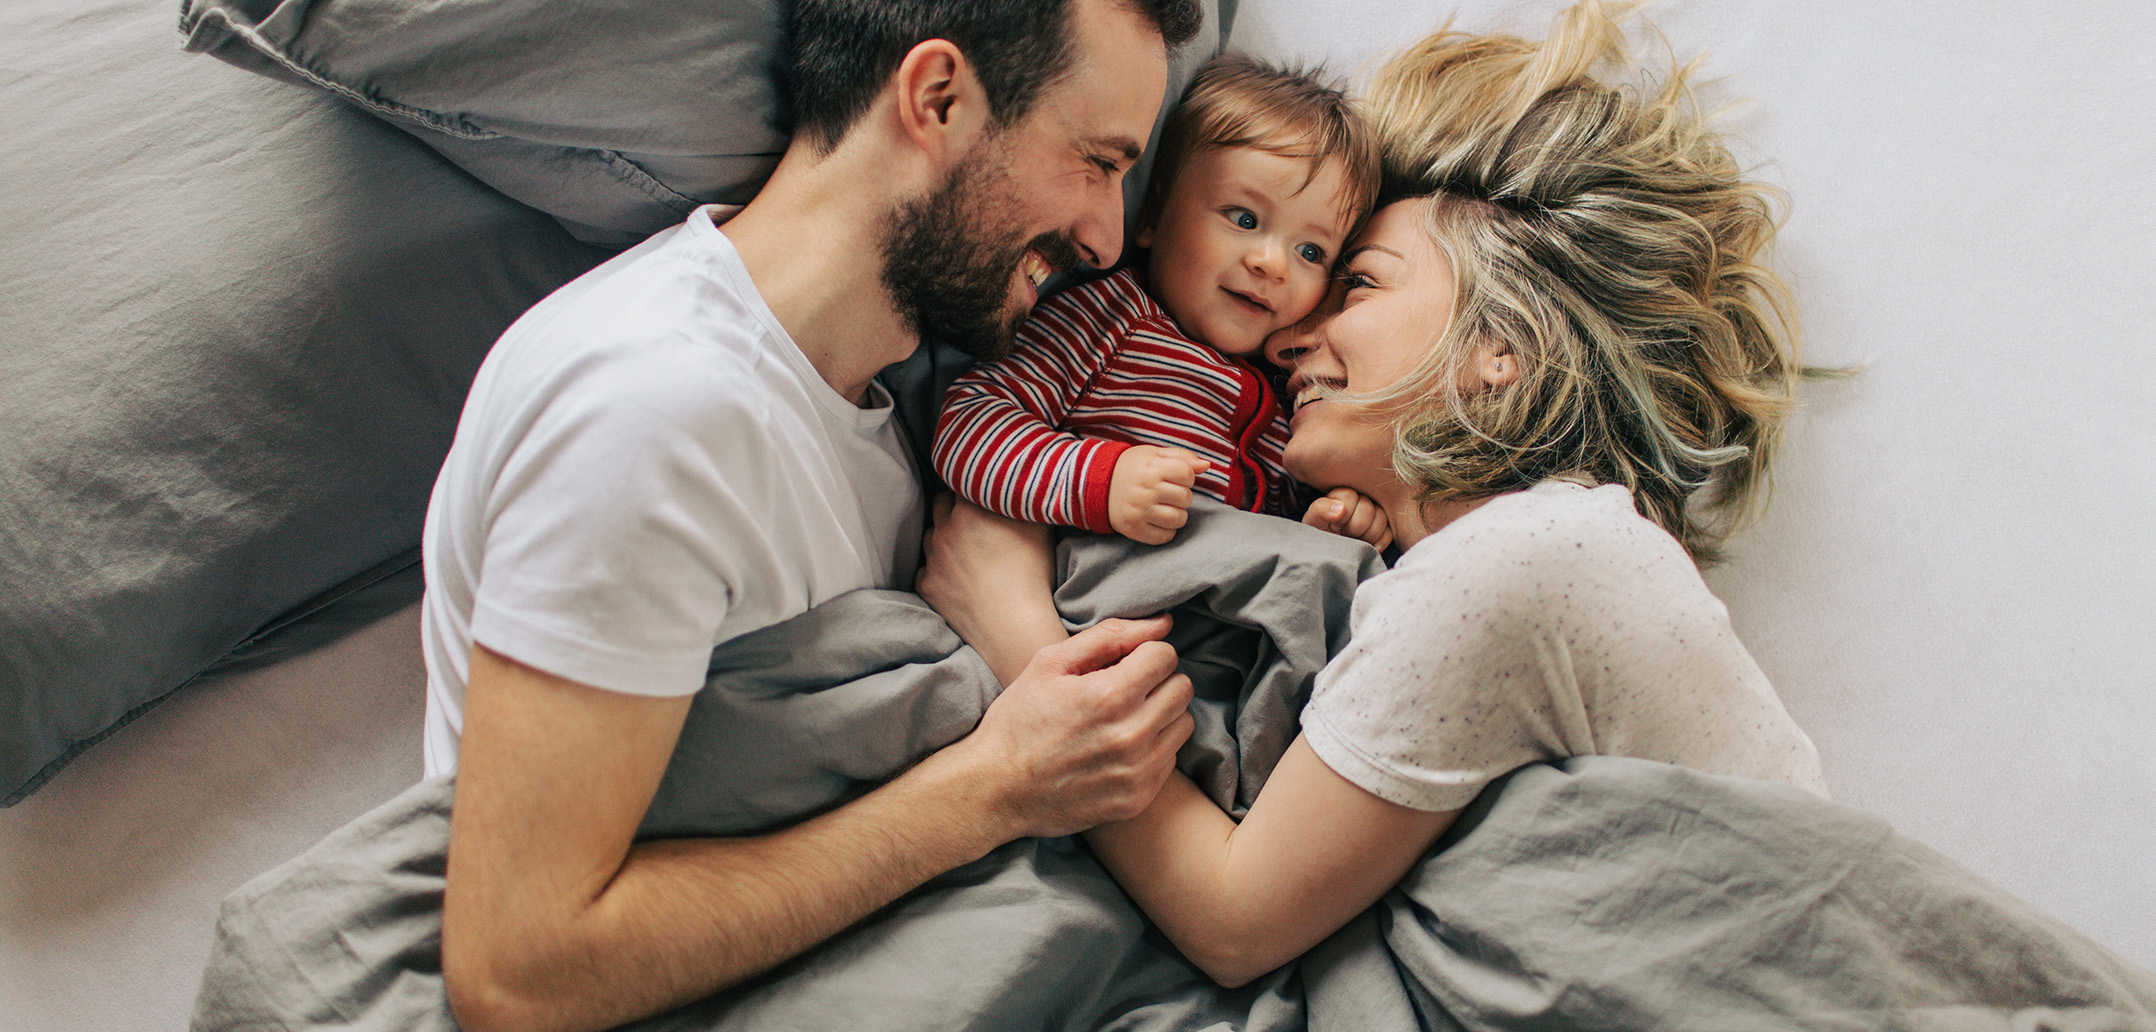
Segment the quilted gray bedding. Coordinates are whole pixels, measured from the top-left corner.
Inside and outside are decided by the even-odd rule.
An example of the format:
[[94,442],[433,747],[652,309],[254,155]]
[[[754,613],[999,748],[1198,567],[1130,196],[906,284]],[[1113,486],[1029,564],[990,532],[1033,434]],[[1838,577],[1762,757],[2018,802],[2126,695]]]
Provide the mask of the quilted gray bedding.
[[[1790,789],[1615,757],[1527,767],[1485,792],[1451,835],[1394,892],[1299,963],[1235,991],[1215,988],[1157,935],[1077,839],[1022,840],[945,875],[803,957],[745,985],[630,1027],[641,1029],[1322,1029],[2156,1029],[2156,980],[1870,817]],[[643,832],[651,836],[754,833],[830,807],[967,732],[998,688],[985,666],[913,595],[861,591],[719,649]],[[1198,688],[1198,727],[1181,763],[1223,806],[1240,813],[1289,742],[1312,675],[1343,641],[1353,586],[1379,568],[1368,549],[1279,520],[1207,508],[1170,549],[1087,536],[1064,543],[1059,602],[1069,623],[1175,609],[1175,641]],[[197,1029],[453,1029],[438,974],[438,910],[452,783],[428,780],[227,899],[193,1023]]]

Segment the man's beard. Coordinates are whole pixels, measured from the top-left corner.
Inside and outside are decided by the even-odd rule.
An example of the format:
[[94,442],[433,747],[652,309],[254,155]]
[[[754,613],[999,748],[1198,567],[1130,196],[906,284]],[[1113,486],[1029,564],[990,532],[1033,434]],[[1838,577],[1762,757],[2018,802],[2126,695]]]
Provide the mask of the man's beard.
[[997,149],[991,141],[954,168],[944,184],[924,200],[901,203],[891,214],[884,241],[882,281],[898,313],[921,340],[941,340],[978,359],[1000,358],[1010,351],[1017,327],[1028,312],[1011,308],[1012,280],[1027,249],[1038,250],[1054,269],[1069,269],[1080,263],[1068,234],[1054,231],[1025,241],[1003,227],[1021,221],[1005,164],[989,162],[983,152]]

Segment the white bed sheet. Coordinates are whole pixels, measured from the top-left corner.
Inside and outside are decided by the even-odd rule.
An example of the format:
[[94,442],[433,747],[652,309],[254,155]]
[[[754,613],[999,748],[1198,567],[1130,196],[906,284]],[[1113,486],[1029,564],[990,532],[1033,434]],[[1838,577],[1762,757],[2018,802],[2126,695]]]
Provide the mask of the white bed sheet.
[[[1792,431],[1772,509],[1709,578],[1797,718],[1819,742],[1835,792],[2031,900],[2143,966],[2156,967],[2156,580],[2156,442],[2144,415],[2156,402],[2156,296],[2149,270],[2156,248],[2156,8],[2131,0],[2053,4],[1976,0],[1949,8],[1872,0],[1671,0],[1650,10],[1680,54],[1710,48],[1708,102],[1752,100],[1728,117],[1745,153],[1794,197],[1781,258],[1798,291],[1812,361],[1870,363],[1860,378],[1815,389]],[[93,750],[0,819],[0,1031],[180,1028],[184,1024],[219,896],[416,779],[421,687],[416,612],[408,610],[322,651],[190,690]],[[1245,0],[1234,39],[1263,54],[1325,58],[1343,71],[1436,25],[1452,5],[1365,0],[1331,3]],[[1558,3],[1466,0],[1458,24],[1539,33]]]

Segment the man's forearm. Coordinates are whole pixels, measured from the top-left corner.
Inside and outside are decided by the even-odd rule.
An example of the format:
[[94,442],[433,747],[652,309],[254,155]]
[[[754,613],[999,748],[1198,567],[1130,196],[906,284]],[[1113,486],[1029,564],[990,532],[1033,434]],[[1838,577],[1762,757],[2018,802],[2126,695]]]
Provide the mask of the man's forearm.
[[1022,835],[1061,835],[1138,814],[1154,798],[1190,728],[1188,680],[1174,675],[1174,651],[1161,642],[1167,621],[1110,621],[1049,652],[992,703],[975,730],[887,784],[833,811],[768,836],[632,843],[689,707],[689,700],[633,697],[578,685],[475,647],[451,829],[442,936],[443,975],[456,1018],[470,1031],[603,1029],[698,998],[804,951],[929,879]]
[[[458,1018],[467,1029],[600,1029],[665,1010],[740,981],[801,953],[944,871],[978,858],[1019,832],[993,792],[996,779],[971,770],[977,757],[947,749],[864,797],[784,831],[760,837],[662,840],[638,844],[605,888],[555,926],[555,942],[505,942],[480,954],[497,958],[504,968],[488,973],[449,971]],[[492,929],[457,929],[464,935],[494,934]]]

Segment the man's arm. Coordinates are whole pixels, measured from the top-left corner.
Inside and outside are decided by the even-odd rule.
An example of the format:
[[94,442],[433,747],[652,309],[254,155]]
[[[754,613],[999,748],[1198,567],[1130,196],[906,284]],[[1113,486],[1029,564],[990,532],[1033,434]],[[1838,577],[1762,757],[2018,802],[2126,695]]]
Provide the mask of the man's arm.
[[1190,727],[1188,681],[1176,675],[1163,621],[1113,622],[1046,653],[991,706],[975,731],[872,793],[790,829],[757,837],[632,842],[680,733],[691,700],[620,695],[558,678],[477,647],[473,653],[451,828],[443,934],[443,975],[457,1020],[472,1031],[605,1028],[685,1003],[798,954],[942,872],[1023,835],[1059,835],[1140,812],[1161,786]]

